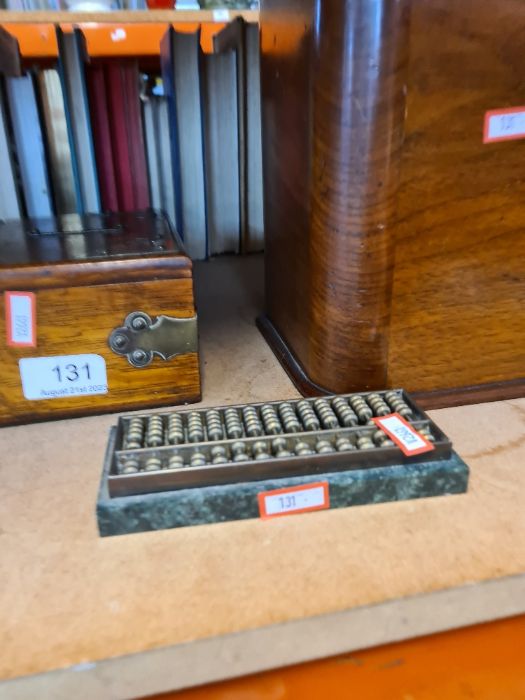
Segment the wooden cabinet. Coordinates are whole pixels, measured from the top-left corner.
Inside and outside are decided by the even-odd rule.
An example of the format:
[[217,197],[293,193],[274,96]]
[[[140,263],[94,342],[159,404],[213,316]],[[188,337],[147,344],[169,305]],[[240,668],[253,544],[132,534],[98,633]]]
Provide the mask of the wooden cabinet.
[[262,75],[266,247],[266,313],[259,324],[301,390],[310,394],[398,386],[427,394],[427,405],[441,405],[484,398],[517,396],[525,392],[525,172],[523,161],[525,142],[520,139],[483,143],[486,112],[525,105],[520,29],[525,29],[525,7],[517,0],[482,3],[455,0],[323,2],[312,0],[263,0],[261,12]]

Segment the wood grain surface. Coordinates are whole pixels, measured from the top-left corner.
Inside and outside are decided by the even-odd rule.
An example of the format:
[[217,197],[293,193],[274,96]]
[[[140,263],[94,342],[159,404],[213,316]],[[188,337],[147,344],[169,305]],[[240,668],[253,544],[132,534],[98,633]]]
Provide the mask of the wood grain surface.
[[[328,387],[335,377],[343,377],[347,390],[383,387],[386,381],[387,336],[393,260],[393,225],[399,151],[402,142],[408,18],[406,2],[392,3],[378,0],[349,3],[331,3],[266,0],[262,5],[262,88],[265,152],[265,227],[267,258],[267,312],[273,324],[292,347],[313,383]],[[288,32],[301,38],[295,42],[283,35]]]
[[521,36],[525,28],[525,5],[519,0],[477,3],[473,0],[428,0],[412,4],[410,44],[410,65],[405,144],[402,162],[389,355],[389,383],[423,391],[525,378],[525,140],[482,144],[485,111],[525,104],[525,91]]
[[[22,11],[0,10],[0,23],[73,23],[77,24],[100,23],[172,23],[224,22],[222,18],[218,19],[213,10],[161,10],[131,11],[124,10],[108,12],[80,12],[44,10],[40,11]],[[259,15],[258,10],[248,10],[230,9],[229,18],[241,17],[248,22],[257,22]]]
[[483,124],[486,111],[525,104],[520,33],[525,27],[525,8],[519,0],[478,4],[472,0],[424,0],[412,3],[322,3],[315,0],[263,0],[261,9],[263,122],[267,245],[266,319],[261,323],[297,386],[308,394],[320,387],[332,392],[350,391],[386,383],[419,392],[434,392],[475,401],[483,397],[482,386],[501,386],[500,396],[513,396],[525,377],[525,226],[523,162],[525,140],[483,144]]
[[[102,416],[0,429],[0,475],[2,483],[0,582],[0,628],[2,632],[0,675],[3,679],[60,668],[70,668],[72,693],[60,697],[101,697],[96,692],[81,695],[82,676],[98,670],[106,698],[136,696],[136,686],[120,684],[108,665],[98,668],[97,660],[139,654],[127,660],[142,680],[140,687],[153,693],[155,674],[148,675],[140,652],[178,645],[186,661],[180,676],[206,679],[207,667],[238,668],[230,646],[219,640],[222,657],[191,657],[194,641],[266,627],[269,649],[279,630],[271,625],[368,606],[360,643],[378,626],[383,641],[416,633],[421,618],[439,625],[443,610],[451,624],[465,624],[466,603],[476,598],[477,583],[523,572],[525,565],[525,521],[522,514],[525,491],[525,400],[433,411],[431,416],[449,436],[472,470],[468,494],[326,511],[266,521],[252,520],[100,539],[96,531],[95,505],[108,429],[117,417]],[[216,260],[195,266],[206,388],[206,405],[293,397],[297,394],[252,323],[262,304],[259,270],[254,259]],[[422,596],[427,592],[431,597],[413,616],[377,618],[378,603]],[[357,623],[337,622],[337,615],[317,643],[351,634]],[[289,660],[300,640],[287,637],[277,654]],[[25,697],[41,697],[42,680],[37,678]],[[177,684],[168,662],[156,671]],[[255,669],[260,655],[255,635],[250,668]],[[451,604],[446,590],[464,585]]]
[[149,280],[167,280],[180,279],[192,280],[192,262],[184,256],[156,258],[152,259],[146,255],[127,260],[102,260],[77,263],[63,262],[56,264],[34,265],[21,265],[1,269],[0,274],[1,289],[18,290],[25,290],[29,287],[41,289],[57,289],[69,286],[82,286],[95,285],[102,281],[109,284],[118,283],[137,282]]
[[[63,416],[105,412],[119,409],[199,400],[200,396],[199,359],[195,352],[177,356],[166,362],[155,356],[150,366],[142,368],[132,367],[125,357],[116,354],[108,347],[108,338],[112,330],[122,325],[127,315],[133,311],[143,311],[154,317],[161,314],[188,319],[195,314],[192,278],[58,288],[36,289],[37,348],[15,348],[0,344],[0,424]],[[106,366],[109,391],[105,394],[43,400],[28,400],[23,397],[18,360],[24,357],[40,357],[92,353],[103,356]],[[0,338],[6,337],[3,293],[0,302]]]
[[[163,314],[177,318],[195,317],[191,260],[183,252],[182,245],[163,213],[147,209],[133,212],[63,216],[56,219],[33,219],[5,222],[0,225],[0,338],[6,338],[6,292],[31,292],[35,301],[35,347],[16,347],[4,342],[0,344],[0,424],[24,422],[69,415],[79,415],[197,400],[200,396],[199,358],[196,350],[173,357],[166,361],[155,355],[150,364],[141,368],[133,367],[124,356],[115,354],[107,344],[112,331],[123,326],[126,318],[132,312],[143,311],[153,319]],[[78,394],[65,398],[26,399],[23,394],[19,362],[23,358],[39,358],[93,353],[103,359],[107,372],[108,392],[104,394]]]

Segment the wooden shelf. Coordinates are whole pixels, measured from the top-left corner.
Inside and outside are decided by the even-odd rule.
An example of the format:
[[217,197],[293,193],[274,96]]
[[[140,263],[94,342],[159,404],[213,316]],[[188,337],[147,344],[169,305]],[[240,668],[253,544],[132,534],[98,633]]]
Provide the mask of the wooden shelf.
[[4,10],[0,10],[0,24],[9,23],[37,24],[42,23],[60,24],[65,23],[81,24],[90,23],[176,23],[187,22],[191,23],[216,22],[223,23],[240,16],[247,22],[258,23],[260,13],[256,10],[222,10],[198,10],[194,11],[160,10],[138,11],[86,12],[46,11],[27,11],[23,12]]
[[[525,521],[523,517],[525,486],[524,399],[431,411],[431,415],[452,440],[472,471],[468,494],[329,510],[266,521],[247,520],[100,539],[96,527],[95,504],[109,426],[117,421],[112,415],[2,428],[0,438],[5,464],[2,474],[2,561],[0,697],[63,699],[137,697],[341,653],[525,612]],[[294,398],[299,396],[253,323],[264,306],[262,256],[222,257],[194,265],[202,358],[204,406]],[[3,686],[3,679],[28,676]]]

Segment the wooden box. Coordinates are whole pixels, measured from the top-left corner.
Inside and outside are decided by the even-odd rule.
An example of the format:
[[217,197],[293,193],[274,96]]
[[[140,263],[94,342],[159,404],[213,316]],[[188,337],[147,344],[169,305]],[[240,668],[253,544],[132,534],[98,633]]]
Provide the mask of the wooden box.
[[303,393],[344,392],[402,385],[428,407],[525,394],[525,140],[525,100],[522,37],[525,27],[525,4],[519,0],[423,0],[328,2],[317,0],[261,0],[261,62],[266,254],[266,315],[260,321],[261,328]]
[[126,409],[197,401],[200,397],[199,358],[197,344],[197,321],[193,293],[192,265],[175,238],[165,217],[152,211],[129,214],[70,216],[54,221],[6,222],[0,226],[0,424],[5,424]]

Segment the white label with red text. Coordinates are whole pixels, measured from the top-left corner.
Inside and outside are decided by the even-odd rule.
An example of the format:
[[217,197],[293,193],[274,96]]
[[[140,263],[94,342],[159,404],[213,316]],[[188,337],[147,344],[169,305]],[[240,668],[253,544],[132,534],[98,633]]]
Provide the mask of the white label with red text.
[[7,338],[8,345],[14,347],[36,347],[36,324],[35,295],[30,292],[17,292],[5,291],[5,307]]
[[435,446],[421,435],[404,419],[397,412],[386,416],[374,418],[373,421],[398,445],[405,455],[410,456],[433,450]]
[[328,482],[318,482],[309,484],[263,492],[258,494],[260,516],[263,518],[268,518],[276,516],[324,509],[329,508]]
[[89,395],[104,394],[108,393],[106,366],[104,358],[96,354],[81,354],[75,355],[29,358],[24,358],[19,360],[20,375],[24,397],[29,400],[35,400],[65,398],[77,398]]
[[483,142],[487,143],[525,138],[525,106],[512,108],[488,111],[485,115],[484,126]]

